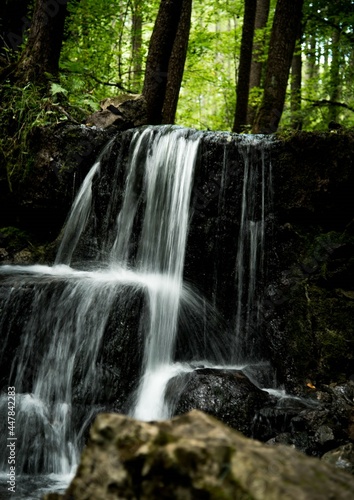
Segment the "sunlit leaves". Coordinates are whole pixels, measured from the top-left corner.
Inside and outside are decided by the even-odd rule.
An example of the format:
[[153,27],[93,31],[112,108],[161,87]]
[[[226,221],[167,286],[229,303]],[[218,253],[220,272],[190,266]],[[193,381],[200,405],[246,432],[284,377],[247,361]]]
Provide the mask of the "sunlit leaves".
[[[160,0],[80,0],[67,3],[71,11],[61,58],[61,86],[66,89],[71,103],[89,110],[95,109],[102,98],[122,92],[120,88],[111,84],[117,83],[123,88],[137,92],[141,92],[148,46]],[[235,89],[238,69],[243,17],[244,0],[194,0],[188,53],[177,112],[177,123],[198,128],[222,129],[231,130],[236,97]],[[315,106],[313,102],[334,97],[334,84],[340,87],[336,99],[354,108],[354,0],[338,0],[330,2],[326,0],[305,0],[304,9],[302,50],[303,70],[301,118],[305,129],[327,129],[329,118],[329,106]],[[255,39],[267,47],[276,1],[272,0],[268,26],[263,30],[255,33]],[[346,126],[354,126],[354,112],[341,106],[338,110],[338,121]],[[281,123],[282,128],[290,127],[290,88]],[[141,15],[141,48],[133,50],[133,46],[140,48],[139,36],[134,38],[134,25],[139,30],[140,24],[132,22],[134,14]],[[260,102],[262,90],[259,86],[250,93],[250,100],[254,105]],[[338,78],[335,84],[334,53],[338,54]],[[267,49],[258,57],[266,64]],[[333,32],[338,32],[340,36],[334,43]]]

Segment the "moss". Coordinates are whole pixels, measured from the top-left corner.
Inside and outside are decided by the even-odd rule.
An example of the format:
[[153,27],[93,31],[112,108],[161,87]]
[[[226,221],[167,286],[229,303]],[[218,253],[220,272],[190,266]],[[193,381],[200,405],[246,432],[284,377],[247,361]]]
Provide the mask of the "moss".
[[283,247],[287,261],[291,263],[290,269],[282,274],[281,296],[284,300],[278,311],[283,320],[284,330],[284,340],[281,348],[284,370],[292,380],[296,380],[303,388],[307,379],[317,383],[343,382],[353,376],[354,356],[354,327],[353,323],[354,311],[354,243],[352,231],[346,229],[342,231],[334,230],[326,231],[319,225],[306,224],[306,219],[303,224],[289,225],[288,231],[291,242]]
[[0,99],[1,103],[0,124],[0,155],[2,165],[1,178],[5,172],[11,190],[15,188],[26,176],[31,170],[34,164],[37,151],[35,136],[38,128],[54,125],[68,120],[68,114],[63,107],[67,102],[62,102],[64,98],[62,94],[53,91],[53,86],[28,84],[22,87],[11,84],[9,80],[0,84]]
[[28,264],[37,262],[42,264],[54,261],[56,248],[54,244],[43,245],[39,244],[35,237],[29,233],[16,227],[9,226],[7,227],[0,228],[0,248],[6,249],[5,261],[10,262],[16,261],[16,263],[24,263]]
[[341,293],[337,290],[329,291],[316,286],[311,286],[309,293],[310,300],[309,307],[309,312],[313,329],[314,338],[316,339],[318,354],[318,378],[323,382],[329,383],[335,381],[342,381],[347,379],[353,374],[354,358],[354,326],[353,322],[354,312],[354,300]]
[[26,232],[19,229],[15,227],[5,227],[0,229],[0,242],[1,246],[5,247],[12,252],[19,251],[25,248],[29,245],[31,246],[30,239],[30,235]]

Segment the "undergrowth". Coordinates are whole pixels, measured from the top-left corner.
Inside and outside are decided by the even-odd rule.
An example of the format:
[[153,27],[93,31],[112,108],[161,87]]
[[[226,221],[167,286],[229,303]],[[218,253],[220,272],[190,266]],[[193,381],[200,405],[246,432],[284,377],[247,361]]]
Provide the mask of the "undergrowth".
[[65,121],[69,121],[79,124],[88,112],[80,107],[68,104],[67,91],[58,83],[50,83],[45,87],[29,83],[23,87],[18,86],[6,81],[0,86],[0,177],[6,176],[10,191],[12,191],[13,183],[21,181],[28,173],[34,160],[33,153],[33,139],[35,131],[39,128],[57,124]]

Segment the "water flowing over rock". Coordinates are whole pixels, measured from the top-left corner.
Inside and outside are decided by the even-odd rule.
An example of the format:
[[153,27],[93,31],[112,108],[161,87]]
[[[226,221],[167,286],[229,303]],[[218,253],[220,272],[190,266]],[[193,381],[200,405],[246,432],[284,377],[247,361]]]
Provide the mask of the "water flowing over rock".
[[166,399],[172,398],[173,415],[178,415],[186,413],[195,408],[202,410],[241,432],[247,436],[254,436],[254,422],[261,408],[265,406],[269,399],[269,395],[258,388],[240,371],[204,368],[200,368],[186,374],[181,374],[170,380],[166,392]]
[[[18,473],[21,480],[34,474],[72,475],[92,421],[98,413],[110,411],[128,414],[146,420],[162,419],[198,407],[220,418],[242,432],[273,443],[281,442],[293,445],[307,453],[318,456],[353,439],[352,353],[346,348],[351,341],[353,302],[350,287],[352,218],[349,201],[354,170],[349,164],[339,163],[340,181],[331,167],[314,167],[294,140],[289,149],[273,138],[197,131],[175,127],[149,127],[112,134],[101,130],[70,126],[63,135],[64,139],[80,132],[88,139],[96,138],[102,146],[100,154],[89,154],[84,159],[76,155],[78,165],[64,168],[65,156],[61,151],[43,160],[40,170],[46,180],[51,175],[56,192],[51,210],[60,205],[61,213],[74,193],[76,197],[60,237],[53,265],[5,265],[0,267],[0,328],[3,342],[0,354],[1,412],[6,412],[6,387],[17,387],[18,432],[25,437],[18,442]],[[330,371],[339,358],[343,373],[333,388]],[[304,185],[298,171],[301,160],[305,164],[308,185]],[[341,222],[330,216],[334,196]],[[27,248],[16,248],[17,255],[29,263]],[[7,432],[4,419],[0,445],[5,447]],[[28,203],[27,220],[41,208],[39,202],[32,212]],[[317,229],[308,237],[305,219]],[[66,193],[61,204],[56,205],[61,193]],[[75,155],[71,136],[70,156]],[[317,157],[308,145],[311,160]],[[316,213],[325,206],[325,217]],[[75,181],[86,172],[85,180]],[[1,467],[6,471],[6,456]]]
[[354,477],[315,459],[307,457],[286,446],[269,447],[253,440],[249,440],[211,417],[195,410],[187,414],[168,421],[145,423],[119,415],[99,415],[91,429],[89,442],[83,453],[82,460],[76,476],[64,495],[48,495],[45,500],[80,500],[93,499],[102,500],[111,498],[151,500],[158,499],[174,499],[178,500],[207,498],[211,500],[229,499],[280,500],[285,498],[297,500],[352,499],[354,494]]

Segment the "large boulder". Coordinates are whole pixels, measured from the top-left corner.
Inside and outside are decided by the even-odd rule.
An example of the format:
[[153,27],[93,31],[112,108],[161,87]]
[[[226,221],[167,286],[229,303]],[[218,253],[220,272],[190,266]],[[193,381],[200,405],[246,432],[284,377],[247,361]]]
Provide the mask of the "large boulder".
[[204,368],[200,368],[192,372],[179,375],[171,380],[167,388],[167,398],[171,397],[175,402],[174,415],[184,414],[193,409],[199,409],[217,418],[247,436],[253,436],[254,423],[256,415],[269,400],[269,395],[255,386],[242,371]]
[[116,414],[100,414],[91,429],[89,442],[83,453],[76,476],[64,495],[48,494],[45,500],[77,500],[138,499],[143,500],[166,499],[255,500],[295,499],[299,500],[350,499],[354,498],[354,477],[314,458],[307,457],[292,449],[281,445],[273,447],[248,439],[204,413],[195,410],[187,414],[168,421],[146,423]]

